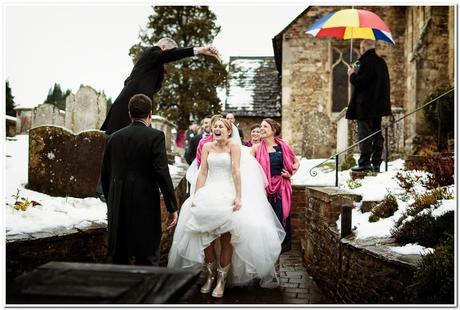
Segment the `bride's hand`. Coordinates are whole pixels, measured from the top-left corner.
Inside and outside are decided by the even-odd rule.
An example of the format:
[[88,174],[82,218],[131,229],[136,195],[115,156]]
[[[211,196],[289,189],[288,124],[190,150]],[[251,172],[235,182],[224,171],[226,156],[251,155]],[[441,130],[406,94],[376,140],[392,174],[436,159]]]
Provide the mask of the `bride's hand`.
[[238,211],[241,207],[241,203],[240,198],[235,198],[235,200],[233,206],[233,211]]

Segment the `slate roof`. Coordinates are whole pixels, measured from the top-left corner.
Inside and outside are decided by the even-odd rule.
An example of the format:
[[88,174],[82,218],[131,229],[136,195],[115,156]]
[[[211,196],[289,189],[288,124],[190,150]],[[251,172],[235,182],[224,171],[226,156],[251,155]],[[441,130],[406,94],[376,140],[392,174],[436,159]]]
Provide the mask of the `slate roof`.
[[225,112],[232,112],[235,116],[266,117],[281,117],[281,98],[280,79],[275,64],[274,57],[269,56],[253,57],[231,56],[229,64],[229,77],[226,91]]

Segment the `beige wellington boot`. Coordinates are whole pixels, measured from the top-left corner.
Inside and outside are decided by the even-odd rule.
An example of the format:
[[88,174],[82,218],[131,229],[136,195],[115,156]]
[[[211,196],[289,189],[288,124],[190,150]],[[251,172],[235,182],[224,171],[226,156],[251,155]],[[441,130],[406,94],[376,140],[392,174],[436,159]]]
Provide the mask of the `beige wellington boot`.
[[217,283],[216,286],[213,291],[212,294],[213,297],[219,298],[223,297],[224,292],[226,283],[226,279],[231,266],[231,264],[229,264],[225,267],[219,267],[217,270],[218,275],[217,279]]
[[213,262],[205,264],[207,271],[207,278],[205,283],[201,288],[200,292],[204,294],[208,293],[211,291],[212,285],[215,279],[216,267],[216,261]]

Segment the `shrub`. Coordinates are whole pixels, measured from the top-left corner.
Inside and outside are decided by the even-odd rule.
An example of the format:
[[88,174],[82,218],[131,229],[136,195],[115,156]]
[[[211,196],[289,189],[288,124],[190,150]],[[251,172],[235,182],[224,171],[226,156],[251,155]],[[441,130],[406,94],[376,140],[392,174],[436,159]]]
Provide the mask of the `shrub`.
[[419,195],[406,211],[409,216],[414,216],[420,212],[425,209],[431,208],[433,206],[437,207],[439,204],[439,200],[446,199],[453,199],[452,195],[448,192],[447,188],[440,187],[421,195]]
[[351,189],[355,189],[362,186],[362,184],[359,180],[355,180],[349,179],[351,180],[347,180],[347,186]]
[[414,155],[424,156],[428,156],[432,155],[438,151],[438,147],[436,138],[432,136],[415,136],[413,139],[411,149],[411,154]]
[[417,243],[423,246],[430,247],[434,247],[441,243],[446,233],[453,234],[454,230],[454,211],[449,211],[438,217],[433,217],[430,212],[426,214],[424,213],[415,215],[411,220],[402,221],[398,221],[399,225],[392,229],[391,234],[395,241],[400,244]]
[[433,176],[427,184],[427,188],[435,188],[441,186],[446,186],[454,184],[454,173],[455,169],[454,164],[454,158],[450,156],[451,157],[443,157],[439,154],[428,156],[423,159],[423,160],[411,162],[406,162],[406,169],[411,170],[418,170],[430,172]]
[[382,218],[387,218],[393,215],[398,210],[398,206],[396,198],[393,195],[390,194],[386,195],[383,201],[374,207],[372,208],[371,213],[372,213],[369,217],[369,222],[375,222],[381,219]]
[[341,171],[348,170],[357,165],[357,164],[354,158],[352,153],[348,153],[350,154],[347,154],[341,165]]
[[427,187],[428,180],[425,180],[425,173],[421,174],[416,172],[417,171],[399,171],[395,176],[396,180],[397,178],[398,183],[401,188],[405,189],[406,192],[411,193],[413,194],[414,192],[413,188],[418,184],[422,185],[423,187]]
[[[454,92],[451,92],[439,99],[438,98],[438,103],[433,103],[424,108],[424,112],[425,118],[429,126],[433,130],[433,135],[437,135],[438,125],[439,119],[438,112],[440,112],[441,120],[441,128],[443,134],[453,134],[454,128],[454,118],[455,114],[454,107]],[[425,103],[430,101],[443,94],[452,88],[452,86],[446,84],[442,85],[436,89],[429,95],[425,101]]]
[[414,303],[447,304],[454,304],[454,238],[450,234],[444,243],[437,247],[434,253],[430,253],[423,256],[414,275],[413,281],[409,288]]

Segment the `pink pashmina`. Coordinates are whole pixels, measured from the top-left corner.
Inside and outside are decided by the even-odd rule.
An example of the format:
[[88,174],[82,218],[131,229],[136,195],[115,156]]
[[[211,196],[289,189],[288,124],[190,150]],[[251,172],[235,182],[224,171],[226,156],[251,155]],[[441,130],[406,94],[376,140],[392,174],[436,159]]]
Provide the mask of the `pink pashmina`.
[[[272,195],[278,192],[281,192],[283,215],[283,225],[286,225],[286,219],[290,213],[291,206],[292,188],[290,179],[284,178],[281,175],[272,177],[270,170],[270,160],[265,140],[262,140],[258,151],[256,155],[256,159],[260,164],[266,175],[269,182],[266,188],[268,194]],[[295,154],[290,146],[280,138],[275,138],[275,142],[282,147],[281,148],[283,159],[283,167],[291,176],[293,171],[293,166],[295,162]]]
[[203,145],[208,142],[214,141],[213,140],[213,138],[212,134],[210,134],[201,139],[198,145],[197,149],[196,158],[197,162],[197,166],[199,169],[201,162],[201,158]]

